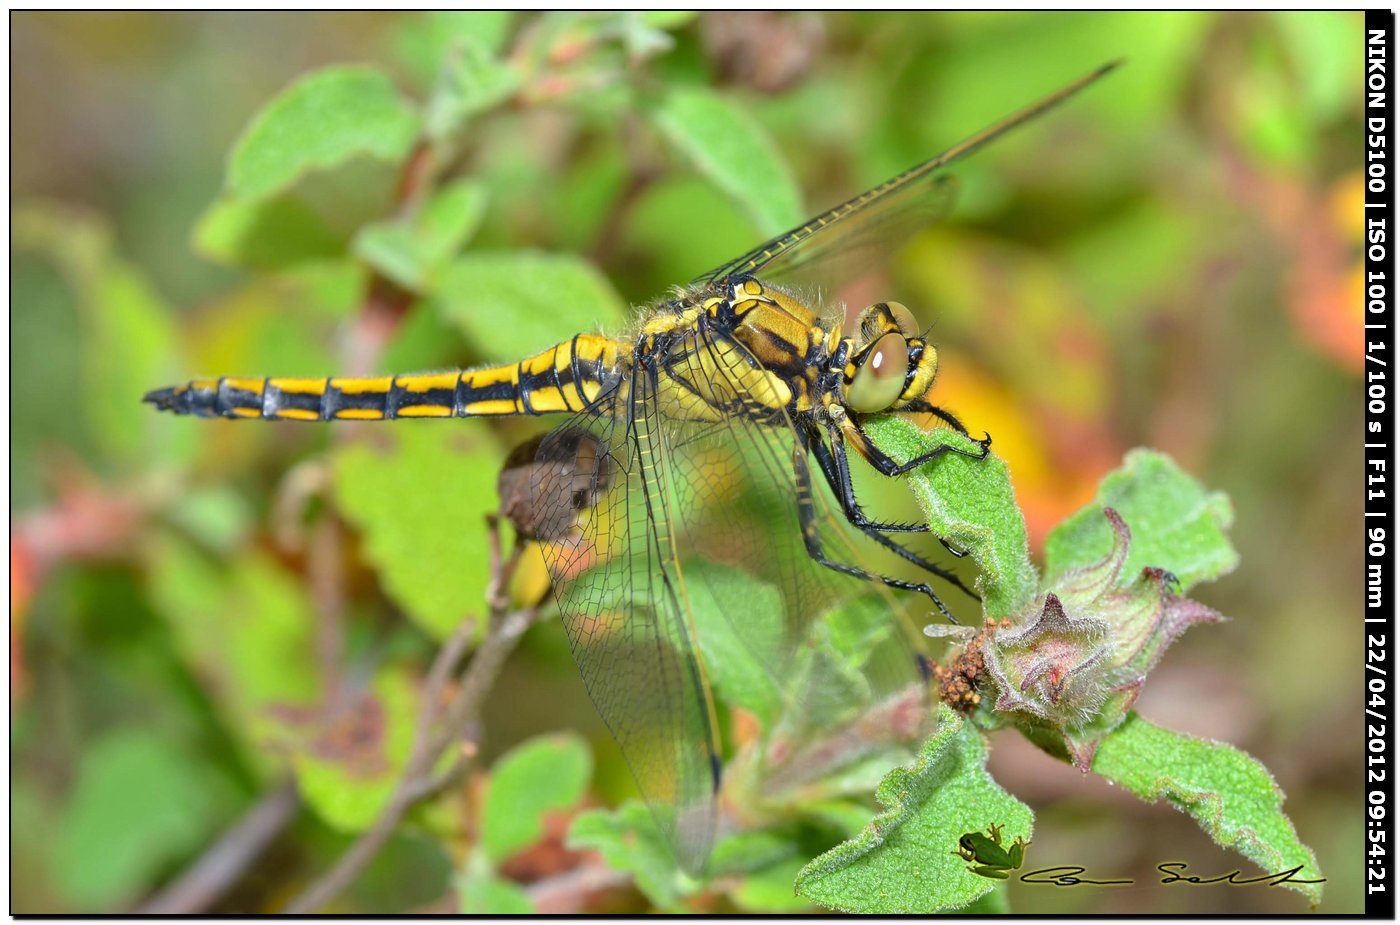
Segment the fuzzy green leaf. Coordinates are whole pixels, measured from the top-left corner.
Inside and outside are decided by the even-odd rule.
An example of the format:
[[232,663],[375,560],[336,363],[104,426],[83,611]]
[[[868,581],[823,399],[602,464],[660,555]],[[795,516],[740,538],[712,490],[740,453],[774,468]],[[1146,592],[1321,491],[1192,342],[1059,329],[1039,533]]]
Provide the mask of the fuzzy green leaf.
[[987,830],[990,825],[1005,826],[1003,838],[1030,837],[1032,821],[1031,810],[999,787],[985,771],[986,741],[977,729],[945,706],[940,709],[939,730],[926,741],[914,765],[891,770],[877,789],[876,797],[885,808],[859,835],[818,857],[804,868],[797,879],[797,893],[826,907],[852,913],[928,913],[967,906],[991,889],[991,881],[970,872],[954,851],[964,833]]
[[605,278],[593,266],[575,257],[522,251],[514,252],[471,253],[458,258],[445,268],[431,289],[433,307],[446,319],[455,325],[482,354],[501,362],[517,360],[571,337],[577,332],[620,327],[624,319],[624,304]]
[[1113,546],[1113,530],[1103,514],[1103,507],[1114,507],[1133,534],[1128,559],[1120,573],[1122,581],[1131,581],[1147,566],[1166,569],[1176,575],[1183,593],[1199,582],[1211,580],[1232,571],[1239,560],[1225,533],[1233,520],[1232,506],[1223,492],[1208,492],[1164,454],[1139,448],[1128,453],[1122,467],[1102,479],[1095,501],[1054,528],[1046,543],[1046,582],[1049,587],[1069,569],[1084,567],[1103,559]]
[[488,580],[487,534],[483,519],[497,508],[495,480],[503,456],[488,426],[478,421],[408,421],[374,434],[376,440],[343,445],[333,454],[334,494],[338,509],[364,534],[366,557],[374,564],[387,594],[417,623],[437,638],[446,638],[468,614],[482,612]]
[[534,738],[514,748],[495,763],[482,809],[481,843],[488,857],[498,863],[534,843],[545,833],[545,814],[570,808],[584,796],[591,773],[592,757],[587,745],[575,736],[561,734]]
[[[988,617],[1001,618],[1018,612],[1036,592],[1037,575],[1030,559],[1025,521],[1014,496],[1006,464],[994,454],[980,460],[948,452],[906,476],[933,532],[971,555],[982,570],[974,585],[982,598],[984,611]],[[877,447],[898,461],[910,459],[944,444],[975,451],[978,446],[971,440],[943,427],[928,433],[906,419],[889,416],[866,421],[866,428]]]
[[675,910],[681,896],[694,891],[696,883],[678,868],[671,852],[647,807],[640,802],[630,801],[613,811],[596,810],[579,815],[571,827],[567,842],[568,848],[597,850],[612,869],[632,873],[639,889],[661,910]]
[[370,67],[330,67],[303,77],[266,105],[253,119],[232,150],[225,184],[230,195],[245,199],[265,198],[291,186],[304,174],[338,165],[359,154],[392,162],[406,157],[419,130],[419,118],[413,107],[399,95],[388,75]]
[[1238,851],[1271,874],[1299,866],[1295,879],[1280,884],[1303,893],[1315,907],[1321,901],[1322,883],[1301,883],[1322,878],[1313,852],[1300,841],[1291,822],[1281,809],[1284,795],[1264,765],[1243,752],[1225,744],[1192,737],[1157,727],[1133,713],[1100,743],[1091,769],[1150,803],[1165,799],[1194,818],[1217,844]]
[[671,89],[649,115],[668,141],[694,164],[699,172],[743,207],[762,234],[777,234],[802,220],[801,196],[789,169],[771,138],[749,114],[721,96],[701,87],[682,87]]
[[463,915],[480,916],[532,915],[535,910],[524,890],[516,883],[489,872],[476,872],[463,875],[458,880],[459,910]]
[[363,227],[356,235],[352,247],[354,253],[388,278],[408,291],[422,291],[432,277],[456,254],[476,230],[484,214],[487,200],[486,191],[476,182],[463,180],[451,183],[438,190],[414,216],[374,223]]

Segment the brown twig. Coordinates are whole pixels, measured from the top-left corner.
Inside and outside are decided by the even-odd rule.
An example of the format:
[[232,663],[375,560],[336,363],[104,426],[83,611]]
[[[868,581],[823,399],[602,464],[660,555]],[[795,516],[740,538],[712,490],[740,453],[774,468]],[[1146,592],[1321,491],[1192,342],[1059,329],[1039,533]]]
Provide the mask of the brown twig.
[[[283,911],[288,914],[303,914],[315,911],[341,893],[374,858],[413,806],[439,792],[465,772],[475,752],[464,748],[446,771],[434,773],[441,761],[476,723],[479,712],[505,661],[525,631],[538,616],[538,606],[509,612],[500,600],[493,600],[490,622],[484,639],[458,677],[457,692],[446,709],[440,709],[443,690],[476,632],[475,621],[465,619],[441,649],[429,671],[409,758],[391,797],[371,828],[362,834],[325,874],[290,902]],[[522,551],[519,545],[503,564],[493,555],[493,586],[502,586],[501,577],[513,571]],[[493,523],[493,545],[500,543]]]
[[289,779],[276,789],[263,796],[244,816],[183,873],[137,911],[137,915],[196,915],[204,912],[227,891],[295,817],[301,802],[294,780]]

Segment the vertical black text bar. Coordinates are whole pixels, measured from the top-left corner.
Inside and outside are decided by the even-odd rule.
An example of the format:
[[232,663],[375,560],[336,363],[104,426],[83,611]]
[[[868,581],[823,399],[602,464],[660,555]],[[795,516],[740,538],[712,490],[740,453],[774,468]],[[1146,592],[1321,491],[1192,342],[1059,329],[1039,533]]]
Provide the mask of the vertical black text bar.
[[1395,578],[1393,548],[1398,539],[1394,525],[1394,487],[1389,483],[1395,443],[1393,317],[1394,190],[1393,91],[1390,85],[1394,14],[1386,9],[1365,12],[1364,118],[1365,196],[1364,200],[1365,300],[1364,324],[1365,480],[1365,644],[1363,673],[1365,681],[1366,914],[1394,918],[1394,861],[1388,856],[1394,844],[1391,731],[1394,723],[1393,650],[1398,643],[1393,626]]

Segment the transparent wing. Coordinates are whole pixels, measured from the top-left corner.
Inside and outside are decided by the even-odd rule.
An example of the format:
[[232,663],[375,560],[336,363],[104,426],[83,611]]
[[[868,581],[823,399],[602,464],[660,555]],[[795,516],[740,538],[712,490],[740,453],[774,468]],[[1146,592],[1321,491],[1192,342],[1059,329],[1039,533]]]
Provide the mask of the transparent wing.
[[[714,611],[698,615],[699,639],[720,702],[755,714],[763,727],[759,765],[765,792],[821,776],[879,751],[917,739],[926,718],[926,688],[915,656],[923,638],[901,618],[898,605],[885,585],[841,573],[816,562],[811,553],[818,548],[828,559],[873,573],[872,550],[842,519],[827,485],[811,461],[795,425],[766,394],[767,375],[746,347],[725,335],[702,327],[690,342],[672,352],[667,372],[677,381],[694,384],[710,403],[729,412],[712,425],[674,425],[668,429],[668,454],[679,474],[679,545],[714,576],[694,598]],[[747,657],[758,670],[734,670],[734,661]]]
[[[814,495],[798,434],[782,412],[759,423],[769,405],[755,396],[757,363],[740,344],[695,330],[673,348],[663,369],[634,375],[616,394],[611,418],[577,417],[545,439],[538,453],[539,471],[558,471],[560,460],[580,459],[569,491],[540,485],[535,492],[559,513],[542,517],[555,538],[544,546],[568,636],[588,693],[621,747],[640,789],[685,870],[701,870],[717,832],[721,755],[715,704],[742,710],[757,719],[763,738],[733,743],[755,749],[767,783],[804,780],[915,737],[928,713],[907,627],[893,622],[888,599],[870,599],[870,584],[823,568],[807,555],[799,499]],[[818,478],[811,512],[804,523],[836,559],[856,558]],[[713,422],[693,422],[697,390],[726,412]],[[877,730],[848,733],[875,709],[895,710]],[[812,751],[818,741],[839,741],[840,748]],[[557,527],[567,520],[577,525],[567,536]]]
[[837,206],[696,279],[697,284],[715,284],[737,275],[754,274],[777,282],[797,275],[825,286],[837,286],[878,265],[918,230],[944,217],[951,208],[957,187],[942,169],[1039,116],[1115,68],[1118,61],[1101,68],[901,174]]
[[696,282],[715,284],[740,275],[761,275],[765,281],[799,283],[830,291],[884,265],[890,256],[920,230],[939,221],[950,212],[959,186],[955,177],[926,172],[901,183],[900,178],[876,188],[768,242],[745,255],[700,277]]
[[[588,434],[601,460],[577,465],[574,491],[564,492],[541,485],[537,493],[575,526],[542,544],[571,648],[590,698],[619,744],[638,785],[683,869],[694,872],[702,868],[714,839],[719,768],[719,750],[714,711],[683,597],[683,586],[672,532],[667,472],[660,462],[659,420],[645,412],[652,389],[643,375],[618,389],[616,417],[578,416],[546,437],[539,450],[540,472],[576,457],[581,434]],[[559,516],[544,518],[557,525]]]

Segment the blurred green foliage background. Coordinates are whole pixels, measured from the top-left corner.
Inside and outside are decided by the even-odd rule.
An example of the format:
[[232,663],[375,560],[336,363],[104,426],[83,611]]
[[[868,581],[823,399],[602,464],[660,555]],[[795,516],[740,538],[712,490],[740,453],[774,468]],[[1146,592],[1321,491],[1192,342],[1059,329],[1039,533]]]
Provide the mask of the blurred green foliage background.
[[[1276,773],[1293,820],[1329,878],[1323,912],[1361,910],[1360,511],[1360,14],[1261,13],[700,14],[607,27],[533,15],[24,13],[12,17],[12,912],[122,912],[142,907],[294,769],[302,792],[276,839],[208,910],[274,910],[341,852],[384,797],[427,663],[455,623],[481,608],[487,577],[482,515],[493,509],[495,470],[530,427],[423,423],[385,431],[174,420],[139,405],[144,390],[204,374],[370,374],[510,360],[584,330],[619,330],[637,305],[1116,57],[1128,66],[1068,106],[958,167],[964,193],[952,218],[922,235],[851,303],[896,297],[932,325],[943,361],[936,395],[1008,459],[1036,552],[1051,526],[1092,498],[1094,483],[1134,445],[1155,446],[1234,501],[1241,569],[1201,595],[1232,621],[1189,633],[1152,677],[1138,710],[1157,724],[1242,746]],[[991,773],[1038,812],[1033,858],[1139,881],[1111,892],[1011,886],[1012,909],[1046,912],[1298,912],[1297,896],[1263,888],[1159,887],[1153,865],[1174,858],[1219,873],[1239,864],[1167,806],[1145,806],[1005,735],[993,738]],[[590,744],[593,784],[570,805],[608,803],[628,793],[627,772],[585,697],[558,625],[536,626],[509,665],[484,718],[486,763],[535,734],[572,731]],[[414,816],[335,908],[371,912],[449,910],[487,784],[481,776]],[[255,114],[308,71],[349,64],[343,125],[291,110],[276,164],[245,157]],[[510,879],[539,883],[571,866],[556,817],[506,852]],[[712,161],[706,121],[756,151],[739,175]],[[712,899],[708,909],[775,909],[784,897],[758,889]],[[344,691],[361,691],[375,719],[325,720]],[[609,885],[584,908],[645,909],[627,886]],[[402,200],[426,184],[435,197],[406,221]],[[452,155],[423,167],[425,143]]]

